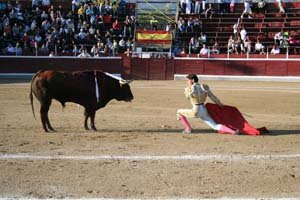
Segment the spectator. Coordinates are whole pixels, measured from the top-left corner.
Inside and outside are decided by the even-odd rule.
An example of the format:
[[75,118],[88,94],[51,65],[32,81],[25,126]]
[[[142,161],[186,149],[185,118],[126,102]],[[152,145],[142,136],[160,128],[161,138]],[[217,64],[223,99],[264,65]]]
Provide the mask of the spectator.
[[23,54],[23,50],[18,41],[16,44],[15,50],[16,54],[14,55],[19,56]]
[[194,37],[191,37],[190,41],[189,42],[189,54],[192,53],[196,53],[197,49],[196,48],[196,44],[197,42]]
[[35,43],[36,42],[38,47],[40,47],[42,45],[43,41],[43,40],[40,34],[38,33],[37,32],[34,38]]
[[49,55],[49,57],[54,57],[54,52],[52,50]]
[[266,4],[265,0],[258,0],[257,8],[257,12],[260,13],[261,13],[265,14],[266,12]]
[[112,44],[112,48],[113,52],[114,55],[119,52],[119,47],[118,43],[116,39],[114,39]]
[[89,53],[88,53],[86,48],[84,48],[82,52],[82,53],[77,56],[79,58],[87,58],[91,57]]
[[234,44],[234,40],[232,35],[231,35],[228,40],[227,47],[227,52],[229,53],[233,53],[235,47]]
[[151,30],[155,31],[156,29],[157,31],[158,20],[154,17],[156,16],[152,16],[152,19],[150,21]]
[[214,13],[214,8],[213,10],[212,4],[209,4],[208,8],[205,10],[205,17],[206,19],[209,15],[209,18],[212,18],[212,14]]
[[130,49],[131,52],[133,45],[133,43],[131,39],[130,39],[128,39],[126,43],[126,47]]
[[276,0],[279,10],[279,14],[280,13],[284,14],[285,12],[285,11],[282,4],[282,0]]
[[170,31],[171,30],[171,26],[170,22],[168,22],[165,28],[166,31]]
[[235,22],[234,26],[233,24],[233,29],[234,39],[236,39],[238,35],[239,23],[239,19],[236,24]]
[[42,0],[43,11],[44,10],[48,10],[51,4],[50,0]]
[[128,38],[128,37],[132,37],[132,22],[128,15],[127,15],[124,22],[123,37]]
[[185,14],[186,12],[186,0],[180,0],[179,2],[179,6],[182,14]]
[[201,37],[201,44],[206,44],[207,40],[207,37],[205,33],[201,32],[200,39]]
[[247,32],[244,27],[243,25],[242,28],[240,32],[240,36],[243,43],[245,42],[247,36]]
[[78,36],[79,43],[83,44],[84,43],[86,42],[87,33],[84,32],[83,28],[81,28],[79,33]]
[[204,55],[208,55],[209,50],[204,43],[203,46],[200,51],[199,54],[199,55],[203,56]]
[[244,48],[244,44],[241,40],[240,36],[236,36],[238,37],[234,40],[234,46],[233,53],[237,54],[245,52]]
[[178,22],[177,20],[177,25],[179,32],[185,32],[186,31],[185,22],[182,17],[179,17]]
[[249,37],[250,36],[247,36],[245,41],[244,44],[245,53],[249,54],[250,52],[251,54],[251,41]]
[[37,7],[39,6],[39,0],[32,0],[32,8],[33,10]]
[[247,14],[249,19],[250,18],[251,18],[252,11],[250,6],[251,0],[244,0],[244,10],[241,16],[241,18],[244,18],[244,14]]
[[97,46],[95,45],[93,45],[91,49],[90,54],[94,56],[97,54],[98,54],[99,50]]
[[173,50],[173,56],[176,57],[180,56],[182,51],[181,47],[179,46],[181,45],[176,44]]
[[283,39],[282,40],[281,47],[286,48],[290,47],[289,46],[289,42],[290,36],[289,35],[289,31],[285,31],[283,34]]
[[225,8],[224,5],[225,7],[224,0],[217,0],[218,6],[218,12],[222,14],[225,13]]
[[273,48],[271,50],[270,54],[276,55],[274,54],[280,54],[280,49],[278,45],[273,45]]
[[16,50],[14,46],[13,48],[13,46],[10,42],[6,48],[7,55],[16,55]]
[[66,22],[66,26],[69,33],[71,33],[71,34],[75,32],[75,28],[74,24],[71,19],[68,19]]
[[113,22],[112,26],[113,32],[114,35],[119,36],[121,32],[120,33],[121,29],[121,25],[118,21],[118,19],[117,19]]
[[264,55],[265,54],[264,50],[265,48],[259,40],[257,37],[257,40],[255,44],[255,51],[261,55]]
[[195,32],[199,32],[203,31],[203,25],[201,20],[199,20],[199,17],[194,17],[193,21],[194,25],[194,30]]
[[124,38],[120,38],[122,39],[119,41],[119,50],[121,53],[125,51],[126,49],[126,40],[125,42]]
[[81,0],[72,0],[72,12],[76,12],[79,8],[80,6]]
[[282,32],[279,32],[275,34],[274,37],[274,44],[277,45],[281,45],[283,39],[283,35]]
[[224,7],[225,11],[223,12],[227,13],[230,13],[230,6],[231,0],[224,0]]
[[201,12],[201,8],[202,0],[195,0],[195,14],[200,14]]
[[192,1],[190,0],[186,0],[186,12],[184,13],[189,14],[193,13],[192,12]]
[[235,0],[231,0],[230,3],[230,13],[234,13],[235,11]]
[[186,32],[194,32],[194,23],[192,17],[189,17],[188,22],[187,20],[187,25]]
[[39,51],[43,54],[41,55],[45,54],[48,54],[49,52],[49,51],[48,47],[44,44],[43,43]]
[[212,47],[211,53],[214,54],[219,54],[220,53],[219,46],[218,42],[216,40],[214,44]]

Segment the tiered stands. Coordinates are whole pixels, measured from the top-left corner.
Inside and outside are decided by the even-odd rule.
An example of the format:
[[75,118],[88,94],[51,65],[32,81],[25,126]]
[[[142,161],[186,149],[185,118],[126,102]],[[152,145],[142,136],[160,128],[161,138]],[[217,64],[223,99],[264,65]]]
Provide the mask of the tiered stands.
[[[270,49],[274,42],[273,36],[274,38],[275,33],[282,31],[289,31],[290,36],[295,36],[299,38],[300,34],[300,2],[293,2],[289,3],[286,3],[286,14],[279,14],[277,9],[273,3],[268,5],[268,9],[266,14],[253,14],[251,19],[246,17],[240,20],[240,27],[244,26],[249,36],[253,47],[257,37],[264,45]],[[229,13],[221,14],[217,13],[213,14],[212,18],[205,18],[204,14],[197,15],[193,14],[188,15],[184,14],[178,15],[183,18],[187,21],[189,17],[199,17],[202,22],[203,26],[203,31],[207,36],[207,44],[210,48],[216,40],[219,42],[220,49],[222,53],[227,53],[227,45],[230,35],[233,35],[233,25],[237,22],[240,17],[243,10],[242,4],[238,4],[236,8],[235,13]],[[177,41],[184,41],[183,45],[187,50],[189,41],[191,37],[199,37],[201,33],[199,32],[193,32],[181,33],[177,32]],[[290,53],[296,53],[295,49],[291,49]],[[217,8],[217,4],[213,6]],[[297,46],[292,48],[298,48]]]

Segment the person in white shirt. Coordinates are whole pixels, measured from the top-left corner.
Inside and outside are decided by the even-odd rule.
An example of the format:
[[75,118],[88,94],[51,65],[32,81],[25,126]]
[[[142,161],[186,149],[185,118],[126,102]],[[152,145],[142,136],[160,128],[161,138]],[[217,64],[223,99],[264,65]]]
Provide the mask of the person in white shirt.
[[87,58],[92,56],[87,52],[86,48],[85,50],[84,48],[82,53],[78,55],[78,58]]
[[199,54],[200,55],[208,55],[209,50],[204,43],[203,46],[200,51]]
[[285,11],[282,5],[282,0],[276,0],[279,8],[279,13],[285,13]]
[[49,57],[54,57],[54,52],[52,50],[49,55]]
[[244,10],[241,16],[242,19],[244,16],[244,14],[248,14],[248,18],[251,18],[252,11],[250,6],[251,0],[244,0]]
[[279,45],[280,45],[283,39],[283,35],[282,32],[279,32],[275,34],[274,37],[274,44]]
[[264,49],[265,48],[259,40],[257,37],[257,40],[255,44],[255,50],[257,53],[258,51],[260,55],[261,55],[265,54]]
[[201,12],[201,8],[202,0],[195,0],[195,14],[200,14]]
[[247,34],[247,32],[243,26],[242,29],[240,32],[240,36],[243,43],[245,42]]
[[276,54],[280,54],[280,47],[279,49],[278,45],[273,45],[273,47],[270,53],[271,54],[275,55]]
[[191,0],[186,0],[186,14],[191,14],[191,7],[192,3]]
[[10,42],[6,48],[7,54],[8,55],[15,55],[16,53],[16,51],[15,46],[14,48]]
[[238,36],[239,22],[239,21],[233,25],[233,31],[234,37],[236,40],[237,35]]

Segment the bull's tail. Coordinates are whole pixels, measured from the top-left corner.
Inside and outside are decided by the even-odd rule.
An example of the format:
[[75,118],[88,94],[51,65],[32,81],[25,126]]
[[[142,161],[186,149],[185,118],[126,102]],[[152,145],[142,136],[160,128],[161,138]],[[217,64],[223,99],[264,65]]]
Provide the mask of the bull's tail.
[[32,86],[34,81],[34,80],[39,73],[38,71],[33,77],[31,81],[30,92],[30,96],[29,94],[30,98],[31,106],[33,115],[36,120],[34,109],[33,102]]

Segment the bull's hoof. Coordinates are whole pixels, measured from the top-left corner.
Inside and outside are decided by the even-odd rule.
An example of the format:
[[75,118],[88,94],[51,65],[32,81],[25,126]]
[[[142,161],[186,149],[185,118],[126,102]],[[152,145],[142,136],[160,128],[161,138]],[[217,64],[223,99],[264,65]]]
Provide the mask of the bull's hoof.
[[92,130],[97,131],[97,129],[94,125],[92,128],[91,126]]
[[49,130],[53,132],[56,132],[56,130],[51,127],[49,127]]
[[43,129],[45,133],[49,133],[49,130],[47,129]]

